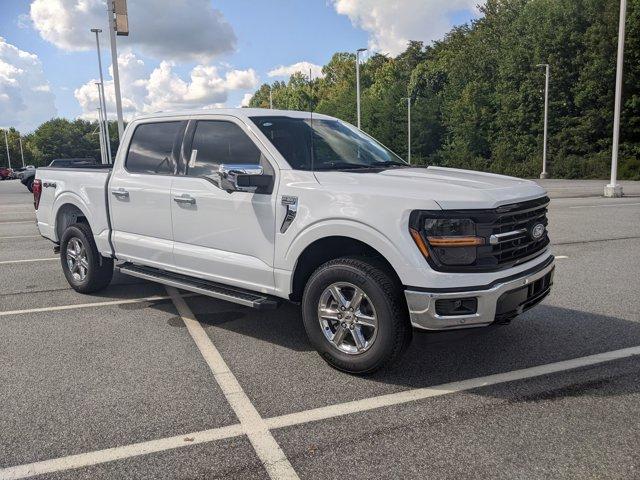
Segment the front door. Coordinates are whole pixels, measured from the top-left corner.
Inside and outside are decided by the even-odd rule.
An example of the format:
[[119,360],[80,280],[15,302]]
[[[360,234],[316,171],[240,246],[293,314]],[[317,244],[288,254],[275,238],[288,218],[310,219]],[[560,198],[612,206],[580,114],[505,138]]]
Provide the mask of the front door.
[[112,239],[119,259],[160,268],[171,268],[173,264],[173,246],[171,212],[171,184],[177,168],[177,158],[187,121],[167,121],[163,122],[142,123],[136,126],[124,162],[119,162],[113,173],[108,187],[109,203],[113,234]]
[[[187,131],[183,156],[185,160],[184,171],[173,179],[171,194],[175,265],[182,273],[266,293],[272,292],[274,285],[273,261],[275,234],[275,170],[243,124],[230,116],[220,120],[201,120],[191,122]],[[263,166],[265,173],[273,178],[272,186],[256,193],[240,192],[229,193],[218,186],[217,172],[220,164],[259,164]]]

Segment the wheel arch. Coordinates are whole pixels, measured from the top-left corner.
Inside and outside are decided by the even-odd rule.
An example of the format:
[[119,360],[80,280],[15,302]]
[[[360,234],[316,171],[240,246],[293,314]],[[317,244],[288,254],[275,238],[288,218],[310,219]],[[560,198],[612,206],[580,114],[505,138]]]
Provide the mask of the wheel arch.
[[306,284],[309,278],[318,267],[329,261],[343,257],[358,256],[369,258],[390,273],[393,279],[401,286],[402,282],[396,270],[386,257],[380,251],[361,240],[349,236],[337,235],[331,235],[314,240],[304,248],[297,259],[291,279],[291,291],[289,298],[296,302],[300,301]]
[[59,242],[65,229],[69,226],[75,223],[86,223],[91,228],[88,215],[85,208],[76,200],[72,197],[68,197],[60,202],[59,206],[56,210],[54,224],[54,229],[57,241]]

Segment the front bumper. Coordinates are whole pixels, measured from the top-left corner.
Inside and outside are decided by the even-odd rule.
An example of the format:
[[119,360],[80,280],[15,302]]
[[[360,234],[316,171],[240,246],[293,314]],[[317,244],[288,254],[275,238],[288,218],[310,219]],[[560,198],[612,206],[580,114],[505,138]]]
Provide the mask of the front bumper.
[[[550,256],[544,263],[515,277],[508,277],[484,287],[466,288],[459,291],[423,290],[405,289],[405,295],[412,325],[416,328],[426,330],[448,330],[486,326],[495,322],[506,322],[523,312],[536,305],[549,293],[553,282],[553,274],[555,266],[554,257]],[[441,300],[476,298],[477,302],[476,313],[452,315],[439,315],[436,310],[436,301]]]

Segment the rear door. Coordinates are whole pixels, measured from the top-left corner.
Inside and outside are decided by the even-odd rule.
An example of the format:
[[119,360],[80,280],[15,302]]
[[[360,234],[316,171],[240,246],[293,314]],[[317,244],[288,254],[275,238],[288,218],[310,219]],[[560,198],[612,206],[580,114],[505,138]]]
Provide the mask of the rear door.
[[172,180],[177,171],[177,162],[183,135],[187,122],[177,120],[140,123],[135,127],[124,162],[117,162],[108,188],[113,235],[112,239],[119,259],[160,268],[169,268],[173,266],[173,246],[171,212],[171,186]]
[[[185,136],[184,161],[184,171],[173,179],[171,208],[173,213],[174,255],[176,266],[182,273],[262,292],[271,292],[274,287],[273,261],[275,233],[275,196],[276,171],[268,159],[266,150],[257,142],[243,123],[233,117],[216,116],[216,120],[192,120]],[[273,176],[271,187],[253,193],[245,192],[228,192],[218,187],[217,174],[220,164],[261,164],[265,174]]]

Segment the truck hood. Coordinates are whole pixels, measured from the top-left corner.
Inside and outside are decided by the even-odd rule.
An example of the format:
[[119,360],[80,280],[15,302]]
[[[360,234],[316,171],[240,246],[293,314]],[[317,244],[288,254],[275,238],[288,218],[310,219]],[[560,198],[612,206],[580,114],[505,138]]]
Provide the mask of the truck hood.
[[377,173],[360,173],[349,171],[316,172],[316,178],[321,185],[366,191],[382,195],[409,198],[420,198],[434,201],[443,209],[488,209],[512,203],[534,199],[543,195],[547,192],[534,182],[507,176],[474,171],[439,167],[430,167],[426,168],[408,168],[390,169]]

